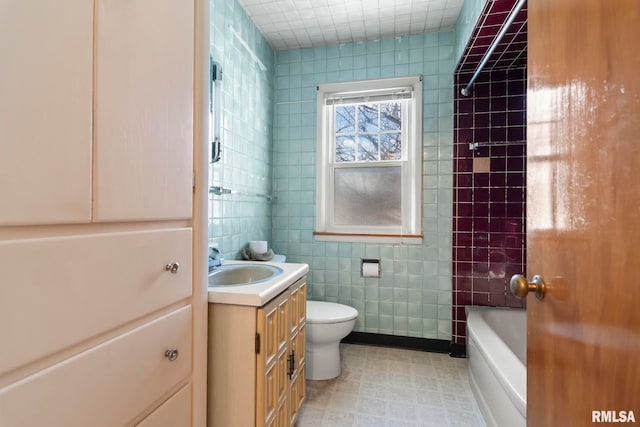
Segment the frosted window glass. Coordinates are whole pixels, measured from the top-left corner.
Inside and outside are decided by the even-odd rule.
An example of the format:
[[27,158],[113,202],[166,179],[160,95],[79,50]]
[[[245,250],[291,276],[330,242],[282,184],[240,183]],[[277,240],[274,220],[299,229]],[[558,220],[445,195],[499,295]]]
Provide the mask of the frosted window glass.
[[369,225],[382,226],[401,225],[401,166],[393,167],[349,168],[338,168],[334,170],[335,189],[334,196],[334,222],[339,225]]

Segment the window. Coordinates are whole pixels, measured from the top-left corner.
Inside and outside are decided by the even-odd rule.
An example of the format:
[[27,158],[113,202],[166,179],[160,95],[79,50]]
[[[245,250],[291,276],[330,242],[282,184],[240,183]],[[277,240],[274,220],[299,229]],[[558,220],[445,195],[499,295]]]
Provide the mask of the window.
[[326,84],[318,85],[318,130],[316,208],[316,239],[325,240],[379,242],[421,242],[422,85],[421,77],[411,77]]

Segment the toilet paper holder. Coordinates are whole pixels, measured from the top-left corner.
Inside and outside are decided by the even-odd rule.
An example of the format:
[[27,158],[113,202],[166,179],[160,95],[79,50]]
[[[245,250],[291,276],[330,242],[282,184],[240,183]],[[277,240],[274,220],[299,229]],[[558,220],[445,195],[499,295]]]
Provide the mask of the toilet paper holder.
[[380,277],[381,272],[380,265],[380,259],[370,258],[361,258],[361,277]]

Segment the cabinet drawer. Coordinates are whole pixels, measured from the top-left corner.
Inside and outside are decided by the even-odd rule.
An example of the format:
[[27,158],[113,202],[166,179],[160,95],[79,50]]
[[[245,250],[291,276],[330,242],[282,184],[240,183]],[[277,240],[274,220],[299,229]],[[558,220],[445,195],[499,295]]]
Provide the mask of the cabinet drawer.
[[[151,405],[161,396],[189,376],[191,369],[191,307],[187,306],[115,338],[0,390],[0,425],[16,427],[46,426],[51,427],[106,427],[123,426]],[[165,355],[167,349],[178,349],[178,358],[171,362]]]
[[191,387],[190,384],[181,389],[141,422],[136,427],[188,427],[192,425],[191,410]]
[[[179,229],[9,241],[0,242],[0,268],[3,272],[0,309],[3,319],[0,326],[3,348],[9,349],[0,358],[0,375],[17,367],[70,346],[190,296],[192,287],[191,260],[191,228]],[[177,261],[181,265],[176,274],[166,271],[165,265]]]

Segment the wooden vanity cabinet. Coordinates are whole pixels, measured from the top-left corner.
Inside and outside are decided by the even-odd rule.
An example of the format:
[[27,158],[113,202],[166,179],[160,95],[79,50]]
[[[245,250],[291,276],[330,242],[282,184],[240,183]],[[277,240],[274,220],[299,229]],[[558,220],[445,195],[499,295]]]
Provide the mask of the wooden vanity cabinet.
[[288,427],[294,425],[305,397],[306,278],[304,276],[267,304],[261,307],[220,304],[209,304],[209,365],[208,369],[209,413],[208,426],[240,427],[253,426],[260,427],[267,426]]

